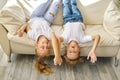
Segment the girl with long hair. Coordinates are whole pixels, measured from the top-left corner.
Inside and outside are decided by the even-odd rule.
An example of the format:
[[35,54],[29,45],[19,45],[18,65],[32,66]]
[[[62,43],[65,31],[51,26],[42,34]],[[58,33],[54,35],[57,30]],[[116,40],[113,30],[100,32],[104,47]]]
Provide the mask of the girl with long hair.
[[48,65],[44,62],[43,58],[50,55],[50,49],[51,47],[50,40],[52,44],[55,57],[54,58],[54,65],[61,65],[62,61],[62,59],[60,53],[58,42],[58,38],[57,40],[55,33],[52,30],[50,26],[54,19],[58,11],[61,1],[62,0],[47,0],[47,1],[39,5],[33,12],[28,22],[22,25],[22,26],[17,32],[19,36],[22,36],[25,31],[27,32],[28,37],[36,41],[35,48],[36,54],[38,58],[36,59],[35,66],[38,72],[45,74],[48,74],[52,72],[51,68],[47,66]]

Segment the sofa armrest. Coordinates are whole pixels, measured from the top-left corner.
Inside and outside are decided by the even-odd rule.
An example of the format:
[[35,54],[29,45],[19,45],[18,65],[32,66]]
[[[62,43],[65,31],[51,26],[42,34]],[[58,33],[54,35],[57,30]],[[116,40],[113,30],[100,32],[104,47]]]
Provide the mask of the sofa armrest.
[[120,47],[119,45],[119,49],[116,57],[118,61],[119,59],[120,61]]
[[120,44],[117,52],[117,55],[113,58],[114,66],[117,67],[120,63]]
[[3,50],[6,54],[9,58],[10,56],[10,45],[7,35],[8,32],[7,31],[4,27],[4,26],[0,24],[0,35],[1,33],[0,38],[0,44]]

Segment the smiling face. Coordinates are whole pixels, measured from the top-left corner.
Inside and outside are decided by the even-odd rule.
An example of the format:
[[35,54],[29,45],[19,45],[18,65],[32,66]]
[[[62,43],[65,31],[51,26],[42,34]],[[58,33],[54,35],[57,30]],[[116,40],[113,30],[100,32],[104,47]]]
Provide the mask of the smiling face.
[[46,37],[42,36],[40,36],[36,44],[36,47],[37,55],[42,57],[49,56],[50,50],[50,42]]
[[67,49],[67,58],[71,60],[75,60],[75,59],[79,58],[80,50],[78,43],[76,41],[72,41],[68,44]]

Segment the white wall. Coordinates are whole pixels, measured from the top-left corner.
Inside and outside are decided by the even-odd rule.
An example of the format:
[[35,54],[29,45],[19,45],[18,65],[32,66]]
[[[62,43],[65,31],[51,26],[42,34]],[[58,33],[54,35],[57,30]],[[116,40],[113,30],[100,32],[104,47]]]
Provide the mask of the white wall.
[[2,9],[2,7],[6,4],[7,0],[0,0],[0,9]]

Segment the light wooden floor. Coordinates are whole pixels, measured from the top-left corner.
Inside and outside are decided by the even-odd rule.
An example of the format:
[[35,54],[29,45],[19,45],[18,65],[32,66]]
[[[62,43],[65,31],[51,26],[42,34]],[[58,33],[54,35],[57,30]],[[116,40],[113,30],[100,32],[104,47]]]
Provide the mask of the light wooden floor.
[[[53,57],[50,57],[46,59],[46,60],[50,66],[51,66],[54,71],[54,73],[48,76],[46,76],[39,74],[35,71],[34,66],[35,56],[31,55],[12,55],[12,61],[11,63],[7,63],[7,59],[6,55],[4,55],[2,50],[0,48],[0,80],[120,80],[120,67],[113,69],[113,68],[110,63],[110,58],[98,58],[98,62],[96,64],[92,64],[87,61],[84,63],[80,63],[78,64],[74,67],[73,68],[67,67],[65,63],[62,64],[62,66],[54,66],[53,63]],[[115,72],[116,70],[116,74]]]

